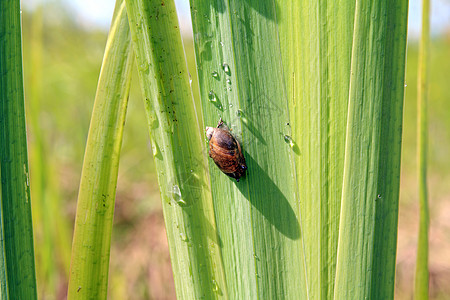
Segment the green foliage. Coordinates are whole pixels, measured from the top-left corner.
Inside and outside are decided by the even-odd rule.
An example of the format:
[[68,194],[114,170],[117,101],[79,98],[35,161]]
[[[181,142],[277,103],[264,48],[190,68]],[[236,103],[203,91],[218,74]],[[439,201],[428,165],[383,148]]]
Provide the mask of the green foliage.
[[[216,3],[192,0],[191,4],[199,79],[205,125],[211,125],[221,116],[242,142],[249,169],[247,178],[238,183],[231,182],[210,163],[211,185],[219,236],[224,242],[222,253],[229,295],[245,295],[250,298],[268,294],[270,298],[321,297],[344,297],[347,290],[358,298],[392,294],[395,262],[396,216],[397,209],[406,32],[406,18],[407,2],[400,3],[391,10],[381,4],[366,7],[367,3],[357,2],[355,26],[351,22],[355,6],[340,6],[337,14],[328,14],[337,9],[333,3],[299,4],[263,3],[255,1]],[[334,282],[342,182],[344,177],[343,217],[340,235],[340,266],[337,270],[336,287]],[[350,208],[369,201],[372,208],[378,196],[388,200],[378,202],[378,209],[365,210],[364,204],[356,211]],[[345,135],[347,133],[346,167],[343,163]],[[347,97],[350,83],[350,105],[347,124]],[[350,49],[353,49],[352,64],[353,74],[350,81]],[[364,216],[373,222],[361,227]],[[362,269],[366,277],[352,272]],[[382,276],[381,266],[387,266],[386,273]],[[367,261],[356,261],[363,257],[368,257]],[[360,288],[350,289],[348,283]],[[385,225],[380,221],[386,216]]]
[[191,13],[193,18],[194,38],[204,122],[206,126],[215,126],[220,116],[242,144],[248,167],[248,174],[238,182],[221,173],[213,163],[208,163],[218,231],[222,244],[221,248],[230,298],[254,298],[260,295],[270,298],[284,297],[289,298],[305,298],[307,291],[304,275],[303,249],[300,237],[300,217],[298,191],[293,160],[296,148],[290,145],[291,132],[287,93],[283,79],[281,52],[277,34],[276,7],[263,2],[225,2],[191,1]]
[[109,267],[110,245],[114,208],[119,161],[130,83],[131,68],[133,60],[130,35],[125,5],[123,1],[117,1],[114,15],[102,65],[87,143],[77,207],[77,212],[72,250],[71,265],[68,292],[68,299],[88,298],[101,299],[106,299]]
[[1,201],[1,212],[0,239],[2,252],[0,256],[0,299],[37,299],[32,224],[28,165],[26,127],[25,122],[24,97],[22,63],[21,21],[20,1],[1,1],[0,7],[0,127]]
[[[60,185],[63,208],[59,213],[68,222],[72,221],[79,175],[85,142],[106,34],[97,30],[91,31],[73,21],[70,15],[55,19],[55,15],[64,15],[59,8],[47,7],[44,16],[42,78],[41,124],[46,146],[46,151],[54,166],[49,172],[54,172],[52,183]],[[163,275],[168,267],[165,256],[156,256],[154,252],[161,253],[165,247],[154,241],[163,238],[164,234],[153,234],[154,238],[148,238],[148,220],[154,218],[158,219],[159,199],[154,191],[157,187],[154,167],[147,143],[147,132],[142,130],[145,118],[140,100],[140,92],[135,89],[138,85],[137,80],[132,83],[119,171],[119,180],[115,219],[110,272],[119,279],[110,282],[109,297],[121,299],[125,297],[156,297],[171,290],[173,283]],[[430,191],[433,197],[431,213],[437,216],[436,207],[443,208],[449,191],[448,182],[450,127],[447,75],[449,43],[448,38],[440,37],[431,40],[430,77],[430,98],[434,102],[429,108],[429,157]],[[286,84],[287,95],[295,90],[303,99],[295,103],[311,102],[311,117],[319,119],[312,109],[321,98],[316,83],[321,72],[315,72],[313,66],[318,63],[318,49],[324,49],[323,45],[314,42],[308,32],[317,28],[330,33],[327,39],[335,38],[338,47],[344,47],[344,37],[332,34],[334,26],[320,26],[315,12],[310,14],[305,10],[304,14],[295,18],[293,23],[301,23],[292,34],[299,39],[292,64],[283,64],[283,74],[288,74],[286,65],[292,67],[303,64],[301,76],[294,76],[300,82],[293,85],[293,80]],[[417,200],[415,151],[416,137],[416,100],[417,44],[409,40],[406,97],[402,162],[402,178],[401,201],[404,217],[411,220],[416,216],[404,213],[415,212],[411,203]],[[315,127],[309,125],[306,112],[302,118],[290,118],[291,127],[295,121],[302,125],[302,129],[292,129],[292,137],[301,152],[298,156],[294,154],[294,160],[303,161],[302,168],[297,168],[296,173],[305,168],[304,179],[313,182],[308,173],[316,174],[314,178],[333,173],[321,171],[326,162],[317,167],[312,160],[307,160],[303,144],[314,136],[314,128],[319,128],[319,121]],[[399,299],[407,298],[411,290],[410,264],[406,263],[410,248],[399,253],[399,274],[396,287]],[[445,293],[446,286],[438,283],[447,282],[445,273],[435,272],[436,280],[431,287],[432,294]],[[189,64],[193,59],[189,48],[191,41],[184,42],[195,96],[195,67]],[[307,221],[325,225],[327,219],[320,221],[316,214],[302,214],[303,224]],[[36,48],[30,50],[29,31],[24,31],[24,54],[32,53]],[[300,205],[319,205],[317,200],[309,201],[302,196]],[[415,222],[403,222],[405,232],[414,230]],[[310,195],[307,184],[301,183],[299,192]],[[316,260],[310,259],[309,270],[320,268]],[[308,280],[311,291],[321,287],[313,280]],[[438,257],[430,252],[430,269]],[[329,46],[326,53],[338,52],[344,50]],[[329,144],[329,149],[339,151],[341,144]],[[219,116],[215,115],[207,125],[215,125]],[[25,79],[31,75],[24,60]],[[327,233],[323,229],[314,231],[317,237]],[[29,128],[30,142],[34,143],[33,128]],[[278,26],[284,26],[286,18],[278,18]],[[439,231],[445,223],[436,223],[432,225]],[[215,174],[229,180],[212,165]],[[26,10],[23,15],[26,30],[28,14]],[[283,13],[282,8],[289,4],[283,3],[276,12]],[[145,259],[133,254],[137,253],[145,253]],[[318,259],[320,254],[316,253],[309,258]],[[65,289],[60,281],[57,290]],[[433,265],[446,265],[445,260]],[[229,214],[233,216],[235,211],[233,206]],[[302,225],[302,232],[306,233],[306,225]],[[329,68],[333,66],[344,67],[340,64],[331,64]],[[137,249],[147,242],[144,250]],[[334,10],[327,9],[327,17]],[[309,55],[317,55],[315,59],[309,59]],[[32,177],[31,188],[36,187]],[[123,260],[130,252],[134,255]],[[330,69],[322,68],[329,75]],[[330,102],[336,97],[328,96]],[[26,85],[27,96],[31,95]],[[197,105],[197,114],[202,112]],[[326,82],[324,75],[320,82]],[[341,55],[337,61],[345,59]],[[346,109],[336,105],[336,109]],[[61,254],[54,252],[55,258]],[[330,128],[336,125],[331,121]],[[330,242],[337,240],[335,235]],[[281,41],[283,32],[279,31]],[[244,141],[243,148],[248,148]],[[322,258],[323,263],[331,268]],[[324,132],[322,138],[328,137]],[[310,68],[307,72],[304,67]]]
[[180,299],[214,298],[220,296],[227,297],[227,289],[224,282],[222,264],[220,253],[221,242],[217,237],[208,177],[205,166],[204,146],[200,133],[200,129],[190,83],[174,2],[170,1],[139,1],[126,1],[142,92],[145,98],[145,106],[160,190],[165,221],[177,294]]
[[370,297],[374,299],[385,299],[393,297],[395,268],[400,168],[400,161],[406,43],[407,1],[398,2],[392,7],[382,2],[372,4],[361,1],[356,6],[351,69],[349,103],[345,156],[342,203],[335,288],[335,295],[338,299]]
[[340,3],[335,1],[323,2],[298,2],[292,1],[280,11],[281,19],[279,32],[286,86],[289,97],[289,107],[293,132],[292,136],[298,150],[295,156],[295,171],[299,187],[300,207],[302,218],[302,235],[304,239],[306,271],[309,295],[316,295],[320,298],[329,299],[333,298],[335,275],[339,221],[344,163],[345,138],[347,121],[350,70],[355,3],[351,1]]
[[429,219],[428,196],[427,177],[428,117],[429,71],[430,26],[430,0],[422,0],[422,34],[420,42],[418,84],[418,139],[417,144],[418,152],[417,156],[418,160],[418,185],[420,212],[418,242],[415,277],[415,299],[428,299],[429,295],[428,246],[429,240],[428,236],[429,226]]

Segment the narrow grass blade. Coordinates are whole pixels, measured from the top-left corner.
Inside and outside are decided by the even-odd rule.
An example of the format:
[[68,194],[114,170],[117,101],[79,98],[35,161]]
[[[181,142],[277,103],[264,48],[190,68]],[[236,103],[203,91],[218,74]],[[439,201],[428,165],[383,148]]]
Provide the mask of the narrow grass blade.
[[279,41],[277,11],[285,8],[273,1],[219,1],[191,0],[191,6],[196,56],[204,120],[205,126],[215,126],[220,116],[241,143],[248,168],[247,176],[238,182],[222,173],[211,160],[209,166],[214,207],[224,263],[225,273],[230,299],[307,299],[300,222],[299,191],[302,187],[297,187],[294,159],[297,148],[292,138],[288,107],[289,103],[284,80],[282,54]]
[[[4,239],[3,218],[1,213],[0,216],[0,231],[1,235],[0,244],[0,298],[3,299],[9,299],[8,292],[8,282],[6,266],[7,266],[6,255],[6,249],[4,243]],[[2,199],[2,197],[0,192],[0,202]],[[1,193],[1,188],[0,187],[0,191]]]
[[224,279],[220,252],[223,242],[217,235],[208,177],[206,168],[204,144],[196,114],[196,110],[192,96],[186,62],[173,0],[166,1],[146,0],[127,1],[130,25],[145,105],[160,189],[166,228],[177,295],[178,299],[212,299],[221,297],[228,298],[228,289]]
[[396,250],[402,122],[408,1],[399,1],[394,3],[361,1],[357,0],[355,12],[348,116],[340,226],[339,230],[338,259],[336,268],[335,299],[393,299]]
[[117,1],[103,60],[91,121],[84,160],[77,206],[68,291],[68,299],[106,299],[110,253],[110,247],[118,169],[123,129],[125,120],[133,59],[130,34],[124,1]]
[[334,1],[278,1],[280,8],[280,22],[279,31],[286,85],[289,99],[289,109],[292,131],[292,137],[297,149],[294,158],[299,189],[302,232],[305,254],[306,277],[309,297],[313,299],[333,299],[334,286],[343,174],[348,95],[350,76],[350,69],[355,1],[338,2]]
[[25,119],[22,62],[21,20],[20,1],[0,1],[0,143],[1,185],[1,240],[3,252],[1,256],[0,267],[0,272],[2,279],[0,295],[2,299],[37,299],[32,225],[30,191],[29,184],[26,128]]
[[429,58],[430,36],[430,0],[422,0],[422,33],[420,42],[419,57],[418,90],[418,139],[417,148],[418,170],[418,192],[420,208],[419,229],[417,254],[415,276],[414,299],[428,299],[429,295],[428,289],[429,283],[428,260],[428,242],[429,220],[428,195],[427,188],[427,158],[428,136],[428,104],[429,82]]

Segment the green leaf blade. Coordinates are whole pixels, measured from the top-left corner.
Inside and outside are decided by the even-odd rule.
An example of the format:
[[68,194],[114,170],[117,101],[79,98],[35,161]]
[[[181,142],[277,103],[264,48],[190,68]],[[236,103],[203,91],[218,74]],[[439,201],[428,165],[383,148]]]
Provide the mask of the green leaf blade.
[[343,191],[335,293],[337,299],[370,297],[378,299],[392,298],[394,285],[397,226],[400,166],[401,134],[406,42],[407,1],[401,1],[392,7],[384,3],[357,2],[355,18],[350,89]]
[[189,81],[189,76],[182,44],[174,2],[170,1],[127,1],[127,8],[142,90],[145,100],[148,123],[160,189],[165,222],[177,295],[178,299],[191,299],[228,297],[228,289],[223,276],[222,261],[220,250],[221,242],[217,235],[206,166],[205,149]]
[[[303,260],[296,181],[295,174],[292,170],[294,154],[289,142],[291,132],[289,124],[288,101],[283,80],[281,55],[277,32],[276,13],[277,9],[273,2],[250,1],[246,2],[233,1],[218,3],[210,3],[206,1],[191,1],[196,53],[204,120],[206,126],[215,126],[220,116],[241,143],[248,167],[248,174],[237,183],[219,171],[213,162],[209,160],[209,171],[211,175],[211,186],[219,235],[223,243],[222,254],[230,297],[259,298],[288,298],[307,297],[303,276]],[[214,92],[215,102],[209,95]]]
[[430,0],[422,0],[422,29],[419,53],[418,95],[418,111],[417,130],[418,134],[417,149],[418,175],[418,189],[420,213],[417,253],[415,274],[414,295],[414,299],[423,299],[425,300],[429,298],[429,272],[428,268],[429,228],[430,217],[429,212],[428,197],[427,174],[428,134],[428,104],[430,80],[429,81],[430,55]]
[[108,278],[111,236],[120,152],[130,84],[131,68],[133,61],[131,42],[125,5],[124,1],[117,1],[111,28],[106,47],[93,110],[84,160],[77,207],[68,292],[68,299],[89,298],[106,299]]
[[1,284],[0,295],[2,299],[37,299],[31,206],[28,166],[28,156],[25,117],[22,60],[21,17],[20,1],[1,1],[0,7],[0,128],[1,202],[1,248],[2,252],[0,264]]
[[299,149],[294,157],[299,190],[303,240],[305,252],[306,278],[309,298],[318,298],[329,299],[333,297],[342,183],[345,135],[353,28],[354,2],[350,1],[343,3],[321,1],[317,2],[295,2],[283,3],[279,1],[281,7],[285,8],[281,12],[279,29],[283,61],[285,80],[289,97],[289,110],[293,132],[293,139]]

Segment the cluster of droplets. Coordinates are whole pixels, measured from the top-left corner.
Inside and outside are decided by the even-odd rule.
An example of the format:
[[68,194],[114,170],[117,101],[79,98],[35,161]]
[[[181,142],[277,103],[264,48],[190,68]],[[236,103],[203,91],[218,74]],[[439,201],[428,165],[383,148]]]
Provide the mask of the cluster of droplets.
[[[229,66],[226,62],[223,62],[221,67],[225,74],[229,76],[231,75],[231,70]],[[210,102],[216,102],[217,100],[217,96],[214,90],[210,90],[208,94],[208,98]],[[214,79],[219,80],[220,80],[220,74],[215,70],[211,72],[211,75]],[[231,86],[232,82],[230,78],[228,78],[227,77],[226,82],[228,86],[228,91],[232,91],[232,87]],[[223,44],[221,41],[221,45],[223,46]]]

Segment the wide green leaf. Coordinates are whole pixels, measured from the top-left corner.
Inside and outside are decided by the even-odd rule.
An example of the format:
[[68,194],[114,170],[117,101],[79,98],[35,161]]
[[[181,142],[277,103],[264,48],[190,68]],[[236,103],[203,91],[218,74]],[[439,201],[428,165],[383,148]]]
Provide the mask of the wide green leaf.
[[0,133],[1,197],[1,234],[0,239],[2,252],[0,256],[0,299],[37,299],[32,223],[27,150],[27,140],[25,118],[22,59],[21,22],[20,0],[11,1],[0,1]]
[[294,157],[298,148],[292,138],[288,95],[284,79],[282,54],[278,30],[278,5],[271,1],[223,1],[213,2],[201,0],[191,0],[191,7],[196,55],[204,122],[206,126],[215,126],[220,116],[241,143],[248,167],[248,174],[238,182],[222,173],[213,162],[209,160],[209,170],[211,177],[211,188],[219,236],[222,243],[221,247],[228,289],[231,298],[255,299],[259,298],[272,299],[305,299],[307,295],[301,227],[300,206],[300,190],[304,188],[299,185],[295,170]]
[[[363,94],[371,101],[386,101],[393,110],[383,106],[383,114],[388,118],[381,135],[374,144],[386,143],[395,150],[387,153],[388,146],[384,144],[382,162],[376,165],[382,183],[386,183],[382,194],[392,200],[384,208],[383,212],[393,209],[385,225],[374,222],[367,230],[377,231],[377,241],[385,234],[387,247],[366,249],[364,243],[353,242],[341,264],[354,266],[351,261],[360,255],[370,255],[371,251],[380,256],[372,262],[378,275],[384,262],[387,269],[386,275],[365,282],[365,277],[352,278],[352,285],[371,285],[382,290],[380,294],[389,296],[393,288],[393,272],[395,263],[396,211],[398,200],[398,181],[405,52],[406,4],[402,2],[393,6],[389,13],[381,14],[381,4],[374,5],[374,15],[370,15],[370,9],[358,7],[360,19],[355,19],[355,1],[342,4],[325,2],[229,1],[215,3],[199,0],[191,0],[191,7],[198,72],[204,121],[206,126],[214,126],[220,116],[241,142],[248,165],[248,176],[238,183],[228,178],[210,162],[211,186],[219,236],[223,242],[222,253],[229,294],[235,297],[265,298],[342,298],[341,292],[352,288],[342,283],[342,266],[338,287],[335,283],[339,227],[344,178],[344,157],[365,153],[366,149],[358,148],[360,141],[370,138],[370,130],[356,136],[351,131],[351,146],[345,146],[348,130],[360,116],[354,113],[347,119],[348,101],[352,99],[350,83],[352,51],[354,61],[352,70],[359,73],[358,80],[363,80],[365,72],[382,73],[382,82],[367,82],[372,91],[376,87],[383,92],[383,97],[373,100],[378,94]],[[378,34],[367,47],[371,50],[369,57],[355,42],[368,39],[354,34],[371,30]],[[347,173],[361,181],[361,189],[368,189],[374,184],[366,174],[352,172],[352,167],[347,167]],[[341,245],[352,242],[349,222],[344,220],[347,235],[341,228]],[[369,68],[356,62],[366,57],[383,64]],[[364,215],[364,208],[346,213],[353,216]],[[362,169],[373,162],[361,160],[358,166]],[[372,109],[363,112],[373,118]],[[374,125],[365,119],[367,129]],[[364,201],[358,194],[354,200]],[[384,28],[380,32],[373,28]],[[349,194],[344,197],[348,203]]]
[[389,299],[393,298],[395,269],[399,189],[402,124],[408,1],[386,2],[371,2],[356,0],[350,83],[348,118],[346,139],[344,171],[335,289],[334,298],[339,299]]
[[119,161],[130,83],[131,68],[134,59],[132,50],[130,33],[124,1],[117,1],[103,60],[89,131],[83,167],[77,206],[68,292],[68,299],[106,299],[107,291],[111,237]]
[[299,185],[300,207],[302,218],[302,234],[305,251],[305,259],[308,289],[310,298],[333,299],[334,284],[342,187],[345,138],[345,130],[347,122],[347,110],[355,1],[346,1],[341,3],[334,1],[289,1],[283,5],[282,1],[277,1],[280,6],[280,26],[279,31],[286,85],[289,97],[289,107],[293,132],[292,136],[296,149],[294,158],[296,167],[295,171]]

